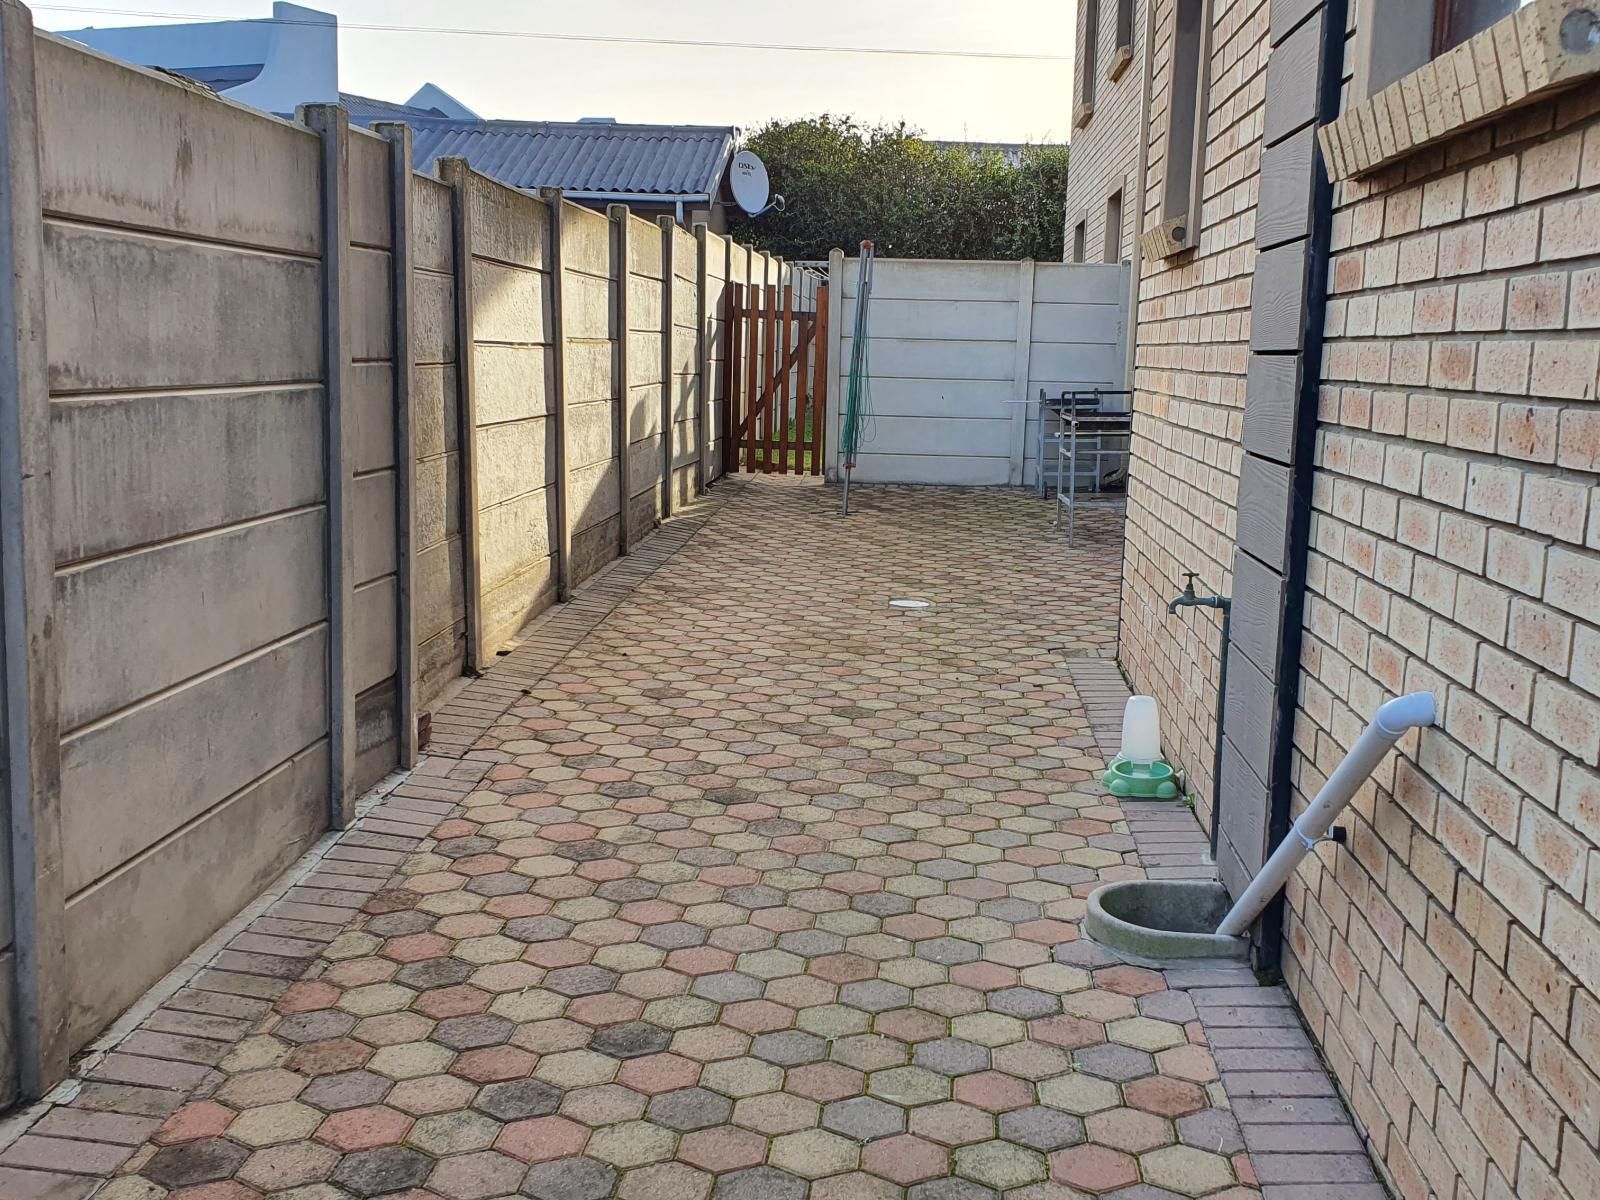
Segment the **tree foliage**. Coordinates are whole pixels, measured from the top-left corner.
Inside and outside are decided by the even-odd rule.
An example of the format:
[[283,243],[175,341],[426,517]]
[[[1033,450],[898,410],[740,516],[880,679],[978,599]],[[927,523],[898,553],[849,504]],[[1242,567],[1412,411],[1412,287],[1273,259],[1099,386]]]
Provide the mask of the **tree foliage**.
[[745,147],[758,153],[768,168],[774,192],[785,195],[787,208],[752,220],[740,213],[732,224],[736,238],[792,260],[822,260],[836,246],[853,255],[862,240],[872,240],[880,254],[899,258],[1016,259],[1062,260],[1068,150],[1063,146],[1029,146],[1016,166],[999,152],[933,145],[903,123],[873,126],[827,114],[802,120],[769,122],[748,138]]

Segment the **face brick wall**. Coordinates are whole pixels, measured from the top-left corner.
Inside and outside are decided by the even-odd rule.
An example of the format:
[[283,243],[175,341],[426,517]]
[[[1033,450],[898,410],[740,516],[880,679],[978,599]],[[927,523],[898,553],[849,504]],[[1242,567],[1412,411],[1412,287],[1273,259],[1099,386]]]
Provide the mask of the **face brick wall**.
[[[1105,262],[1107,200],[1120,189],[1123,195],[1121,228],[1118,233],[1116,260],[1133,256],[1138,162],[1142,136],[1141,117],[1144,75],[1146,14],[1149,0],[1134,0],[1132,57],[1114,81],[1106,76],[1117,51],[1116,0],[1101,0],[1098,46],[1095,58],[1094,113],[1084,125],[1073,130],[1070,143],[1070,170],[1067,184],[1065,258],[1073,261],[1074,229],[1081,220],[1085,225],[1085,261]],[[1089,5],[1079,3],[1077,43],[1081,47]],[[1083,65],[1080,61],[1074,69],[1081,73]]]
[[[1167,758],[1185,769],[1203,820],[1209,826],[1220,621],[1214,610],[1189,608],[1169,617],[1166,604],[1182,590],[1184,571],[1198,571],[1197,592],[1229,594],[1254,257],[1254,217],[1267,51],[1268,6],[1265,0],[1214,0],[1210,90],[1200,243],[1196,251],[1168,260],[1146,260],[1142,267],[1136,337],[1136,411],[1129,495],[1119,655],[1136,691],[1154,696],[1160,705]],[[1175,0],[1157,0],[1154,20],[1151,130],[1165,129]],[[1165,138],[1157,133],[1151,145],[1143,229],[1159,223],[1159,196],[1164,176]]]
[[1600,1194],[1600,726],[1600,414],[1600,86],[1589,85],[1338,189],[1319,425],[1301,702],[1295,726],[1297,814],[1383,699],[1402,690],[1429,689],[1442,703],[1441,727],[1408,737],[1343,819],[1351,842],[1311,857],[1291,885],[1284,972],[1305,1016],[1402,1198],[1575,1200]]

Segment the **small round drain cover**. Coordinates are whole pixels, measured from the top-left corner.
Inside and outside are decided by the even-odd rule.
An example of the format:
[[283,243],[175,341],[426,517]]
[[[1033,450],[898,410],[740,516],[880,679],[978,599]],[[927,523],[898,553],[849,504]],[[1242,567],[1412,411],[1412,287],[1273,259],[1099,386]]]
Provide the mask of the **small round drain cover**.
[[890,606],[899,609],[923,609],[929,607],[929,602],[915,599],[894,599],[888,602]]

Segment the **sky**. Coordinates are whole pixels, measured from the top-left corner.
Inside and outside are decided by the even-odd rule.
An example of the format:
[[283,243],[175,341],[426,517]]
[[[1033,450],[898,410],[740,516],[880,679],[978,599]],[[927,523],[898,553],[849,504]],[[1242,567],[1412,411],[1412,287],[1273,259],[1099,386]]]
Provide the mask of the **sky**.
[[[1070,126],[1071,61],[902,56],[697,47],[635,46],[342,28],[340,35],[341,89],[384,99],[405,100],[424,82],[434,82],[485,117],[560,120],[597,116],[643,122],[757,126],[769,119],[835,113],[873,122],[904,120],[934,139],[1065,142]],[[693,4],[627,0],[302,0],[351,22],[775,43],[1003,52],[1071,57],[1074,0],[694,0]],[[163,23],[145,14],[158,11],[195,19],[269,16],[271,0],[97,0],[66,0],[59,6],[32,4],[37,25],[47,29]],[[137,10],[141,15],[88,10],[94,8]]]

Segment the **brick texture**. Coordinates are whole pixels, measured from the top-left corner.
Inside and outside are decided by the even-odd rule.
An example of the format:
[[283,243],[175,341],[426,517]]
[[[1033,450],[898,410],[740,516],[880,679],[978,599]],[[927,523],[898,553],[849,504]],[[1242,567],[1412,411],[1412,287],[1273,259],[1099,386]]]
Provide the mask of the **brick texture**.
[[1600,88],[1590,86],[1499,120],[1337,190],[1315,488],[1302,700],[1295,727],[1296,812],[1314,794],[1381,699],[1401,690],[1431,690],[1442,704],[1440,726],[1407,738],[1348,812],[1349,849],[1320,851],[1290,884],[1285,977],[1392,1185],[1403,1200],[1600,1195],[1600,1043],[1594,1035],[1600,977],[1600,854],[1595,849],[1600,747],[1600,576],[1595,402],[1600,339],[1594,335],[1600,172],[1586,167],[1600,146]]
[[[1185,767],[1204,822],[1209,824],[1220,622],[1212,609],[1189,609],[1174,618],[1165,609],[1182,588],[1184,571],[1195,571],[1200,592],[1229,594],[1249,329],[1258,153],[1264,99],[1268,6],[1260,0],[1220,0],[1214,5],[1213,60],[1199,247],[1190,255],[1143,262],[1136,339],[1136,403],[1120,634],[1120,657],[1137,690],[1157,697],[1168,758]],[[1161,131],[1170,87],[1170,47],[1175,19],[1175,0],[1158,0],[1154,16],[1152,128]],[[1166,153],[1164,134],[1157,132],[1151,146],[1143,227],[1157,224]]]
[[[1141,108],[1148,0],[1134,0],[1132,58],[1112,80],[1107,73],[1117,59],[1116,2],[1105,0],[1100,5],[1093,116],[1071,136],[1071,168],[1067,184],[1065,249],[1068,262],[1073,260],[1074,231],[1080,220],[1085,226],[1085,261],[1106,261],[1108,198],[1120,190],[1123,198],[1115,259],[1131,256],[1136,235],[1138,153],[1141,135]],[[1082,46],[1089,5],[1078,4],[1076,44]],[[1072,94],[1081,95],[1082,80]]]

